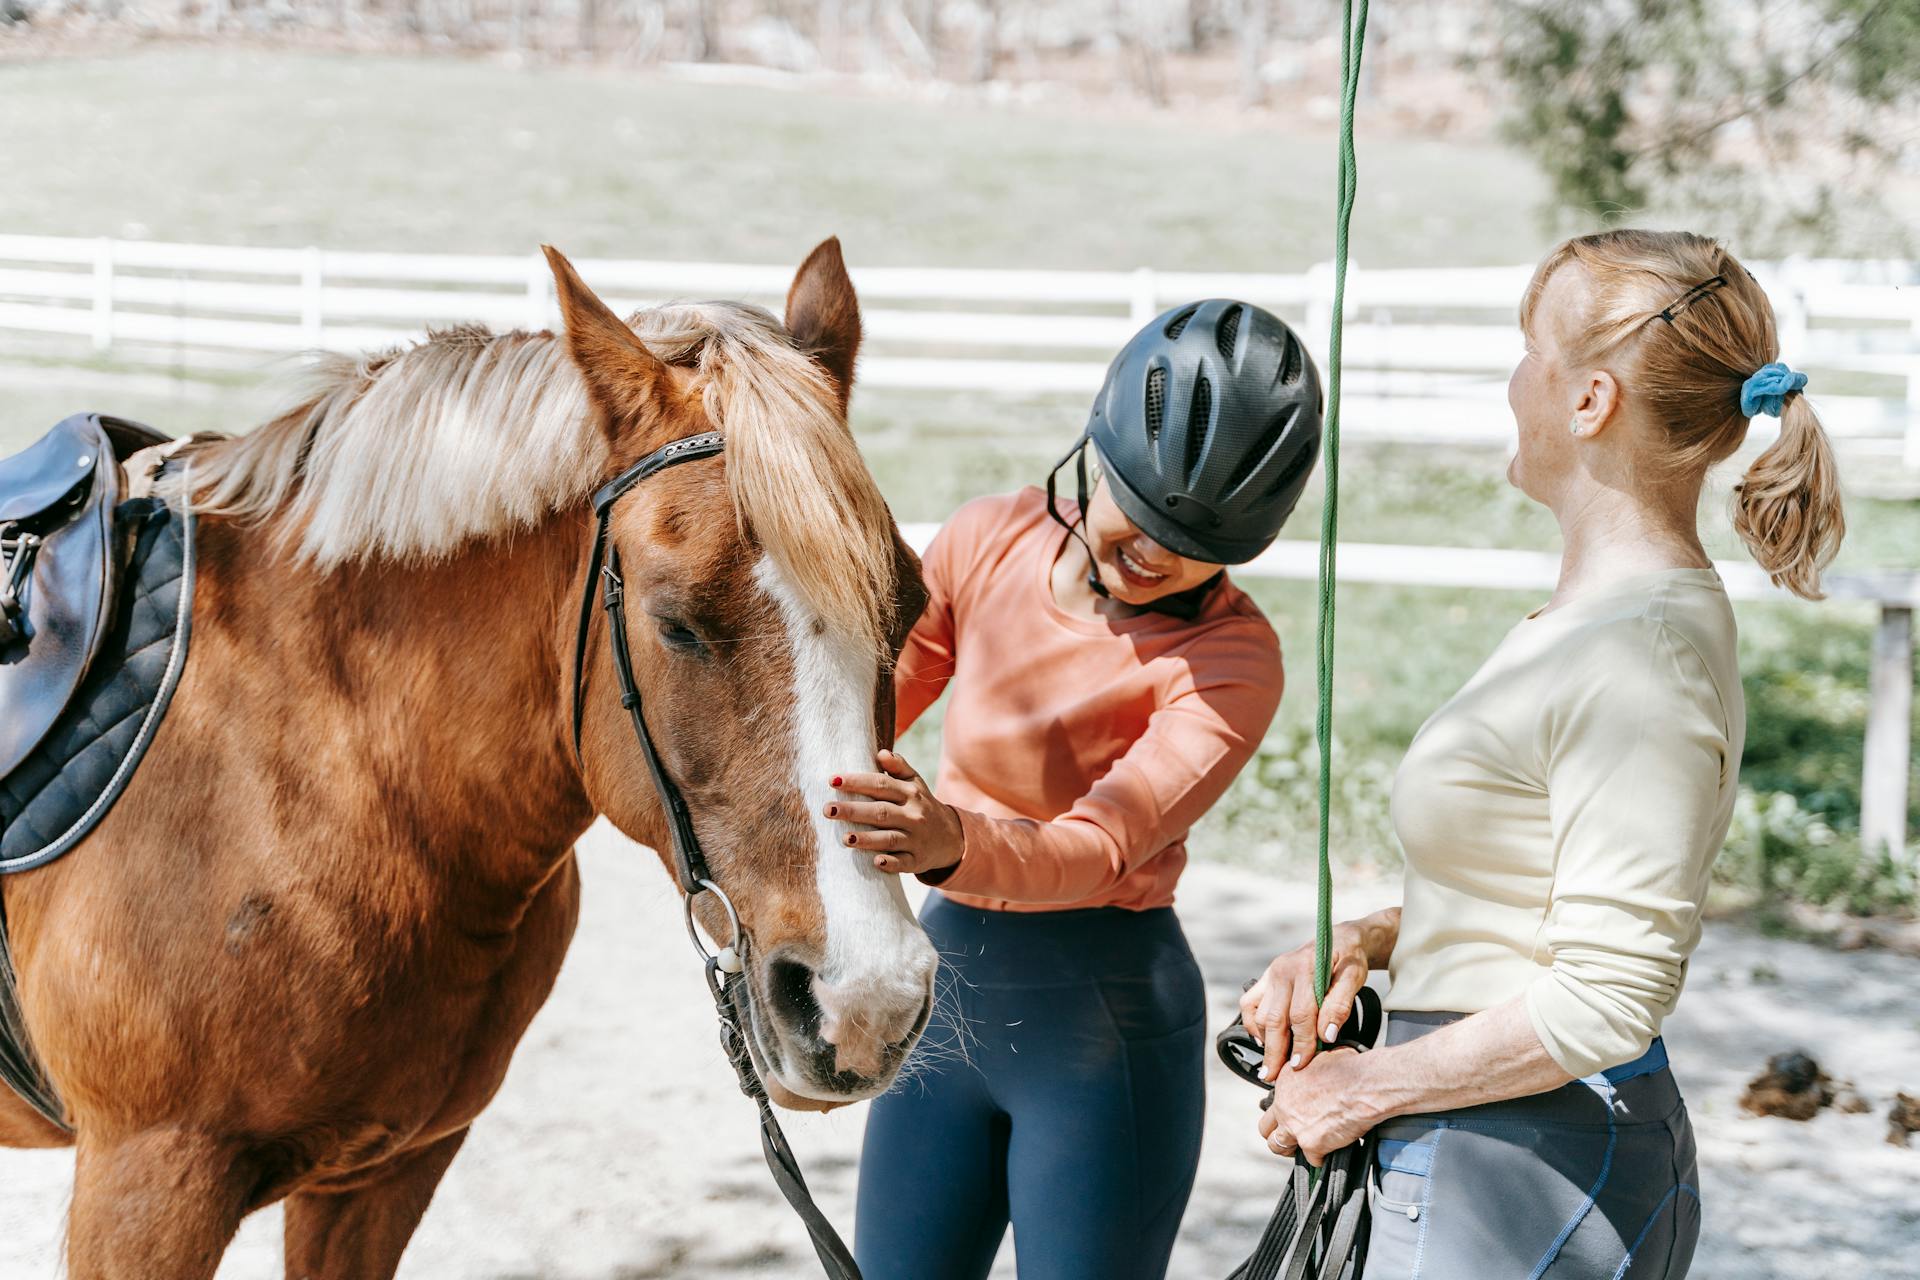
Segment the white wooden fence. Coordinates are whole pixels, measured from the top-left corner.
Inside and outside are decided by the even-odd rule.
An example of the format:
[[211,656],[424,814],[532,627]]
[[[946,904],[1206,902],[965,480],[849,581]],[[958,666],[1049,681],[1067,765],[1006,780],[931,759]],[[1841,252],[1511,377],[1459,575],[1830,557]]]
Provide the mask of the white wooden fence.
[[[1873,648],[1862,779],[1861,835],[1866,850],[1888,849],[1897,859],[1906,852],[1915,650],[1914,613],[1920,606],[1920,569],[1862,574],[1829,574],[1823,581],[1831,600],[1873,603],[1881,611]],[[1340,543],[1338,552],[1338,572],[1341,583],[1550,592],[1558,580],[1559,556],[1522,550]],[[1257,559],[1232,571],[1239,576],[1315,582],[1318,571],[1318,546],[1313,542],[1282,540]],[[1773,586],[1758,567],[1748,562],[1718,562],[1715,567],[1733,599],[1794,601],[1791,595]],[[904,524],[902,533],[917,551],[923,551],[937,531],[937,524]]]
[[[558,322],[547,266],[540,255],[482,256],[255,248],[13,235],[0,237],[0,342],[8,330],[68,335],[184,364],[222,351],[362,350],[409,339],[430,324],[476,321],[499,327],[548,327]],[[1002,394],[1091,393],[1113,351],[1159,309],[1198,297],[1231,295],[1268,306],[1301,323],[1311,345],[1322,341],[1331,309],[1332,269],[1325,265],[1297,274],[856,268],[869,340],[864,385]],[[1531,268],[1353,270],[1348,295],[1346,427],[1356,437],[1499,444],[1512,432],[1504,403],[1505,378],[1521,351],[1514,313]],[[1920,469],[1920,262],[1803,261],[1769,264],[1759,270],[1780,314],[1785,358],[1811,372],[1828,427],[1860,453]],[[674,297],[742,297],[777,304],[791,279],[790,266],[582,260],[581,274],[619,309]]]
[[[367,253],[0,235],[0,345],[8,331],[75,336],[96,348],[187,363],[225,351],[361,350],[409,340],[429,325],[476,321],[499,327],[551,327],[559,322],[543,257]],[[1266,305],[1301,323],[1310,346],[1322,342],[1332,310],[1332,269],[1325,264],[1298,275],[866,268],[853,271],[869,339],[863,385],[1013,395],[1092,393],[1112,352],[1159,309],[1199,297],[1231,296]],[[1345,431],[1360,437],[1455,443],[1505,443],[1510,437],[1504,381],[1520,352],[1514,312],[1532,268],[1352,270],[1347,297]],[[1780,316],[1784,358],[1813,374],[1823,418],[1852,451],[1920,470],[1920,263],[1796,260],[1755,267]],[[1832,596],[1879,605],[1867,736],[1862,821],[1866,844],[1905,848],[1914,647],[1913,612],[1920,603],[1920,571],[1832,578]],[[1556,580],[1555,557],[1517,551],[1342,544],[1341,573],[1346,582],[1545,590]],[[777,305],[791,280],[790,266],[581,260],[581,274],[619,310],[674,297],[741,297]],[[1243,573],[1311,580],[1317,563],[1311,543],[1282,542]],[[1780,596],[1751,565],[1720,566],[1735,596]],[[910,525],[909,535],[923,546],[934,527]]]

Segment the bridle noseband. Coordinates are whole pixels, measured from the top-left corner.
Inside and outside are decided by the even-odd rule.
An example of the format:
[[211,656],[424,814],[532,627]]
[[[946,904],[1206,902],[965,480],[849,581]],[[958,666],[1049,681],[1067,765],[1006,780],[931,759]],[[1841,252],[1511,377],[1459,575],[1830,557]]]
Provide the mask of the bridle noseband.
[[[860,1280],[861,1273],[849,1250],[816,1205],[775,1116],[750,1049],[751,991],[744,971],[748,942],[733,903],[715,880],[695,832],[686,800],[660,759],[643,713],[642,697],[633,671],[624,604],[619,548],[610,544],[610,517],[617,501],[651,476],[680,463],[718,456],[724,451],[724,436],[715,431],[677,439],[650,453],[600,488],[592,498],[596,527],[582,595],[574,663],[573,730],[576,759],[580,758],[585,701],[585,662],[597,584],[608,621],[611,656],[622,698],[668,823],[675,876],[684,893],[687,931],[704,963],[707,982],[716,1005],[723,1051],[736,1073],[742,1091],[758,1105],[763,1152],[778,1187],[810,1233],[818,1258],[830,1280]],[[693,904],[701,893],[711,893],[722,905],[732,930],[729,944],[710,950],[695,924]]]

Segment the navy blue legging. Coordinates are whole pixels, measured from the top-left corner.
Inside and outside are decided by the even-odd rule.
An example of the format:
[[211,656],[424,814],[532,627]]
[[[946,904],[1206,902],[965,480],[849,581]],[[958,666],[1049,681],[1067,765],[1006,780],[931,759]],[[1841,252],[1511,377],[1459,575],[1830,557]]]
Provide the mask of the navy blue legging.
[[920,917],[943,959],[936,1008],[916,1070],[871,1106],[860,1168],[855,1250],[865,1280],[983,1280],[1011,1221],[1020,1280],[1162,1280],[1198,1165],[1204,1109],[1205,1002],[1202,978],[1171,908],[1137,912],[1111,907],[1030,914],[963,907],[935,892]]

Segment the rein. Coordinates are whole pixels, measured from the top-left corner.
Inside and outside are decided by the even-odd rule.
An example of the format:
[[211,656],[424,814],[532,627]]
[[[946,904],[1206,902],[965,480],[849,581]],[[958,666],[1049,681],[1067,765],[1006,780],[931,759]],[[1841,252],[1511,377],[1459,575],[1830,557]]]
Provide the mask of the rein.
[[[1368,1188],[1374,1144],[1371,1134],[1329,1155],[1318,1170],[1296,1155],[1290,1176],[1253,1252],[1230,1275],[1228,1280],[1356,1280],[1364,1271],[1370,1215]],[[1215,1037],[1216,1053],[1234,1075],[1266,1091],[1260,1109],[1270,1107],[1274,1091],[1260,1076],[1265,1051],[1238,1020]],[[1374,1046],[1385,1018],[1377,992],[1363,986],[1357,994],[1354,1011],[1331,1047],[1365,1052]]]
[[[608,620],[611,655],[622,698],[669,825],[675,876],[685,895],[685,919],[689,936],[702,961],[719,1022],[721,1046],[743,1092],[757,1104],[762,1151],[775,1183],[806,1228],[828,1280],[860,1280],[861,1273],[850,1251],[816,1204],[776,1116],[751,1050],[752,996],[744,969],[748,942],[733,903],[714,878],[696,834],[685,798],[661,761],[643,713],[642,697],[633,670],[624,606],[624,585],[618,548],[609,542],[610,515],[618,500],[654,474],[681,463],[721,455],[725,437],[714,431],[674,440],[646,456],[597,491],[592,499],[596,529],[582,597],[574,663],[573,729],[577,760],[580,755],[585,702],[585,660],[597,589]],[[695,900],[705,892],[722,904],[730,926],[730,944],[711,951],[702,939],[694,918]]]

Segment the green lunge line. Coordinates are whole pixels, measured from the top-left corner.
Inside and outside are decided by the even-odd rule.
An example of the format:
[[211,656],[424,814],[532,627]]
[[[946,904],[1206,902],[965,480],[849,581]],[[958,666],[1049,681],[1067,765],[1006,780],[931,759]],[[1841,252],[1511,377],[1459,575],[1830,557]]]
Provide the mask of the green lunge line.
[[1357,186],[1354,120],[1369,0],[1344,0],[1342,54],[1343,93],[1339,143],[1339,200],[1335,232],[1334,289],[1329,345],[1328,403],[1323,440],[1325,490],[1319,555],[1317,659],[1318,704],[1316,722],[1319,768],[1318,882],[1315,965],[1315,1003],[1323,1003],[1329,986],[1332,919],[1332,882],[1330,858],[1330,818],[1336,561],[1343,324],[1350,224]]

